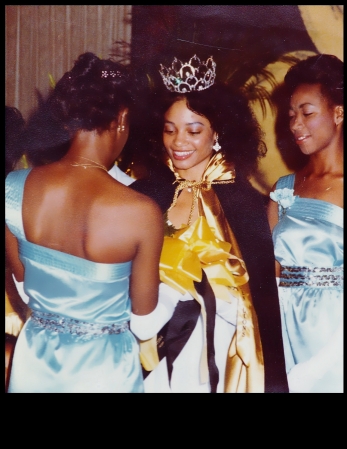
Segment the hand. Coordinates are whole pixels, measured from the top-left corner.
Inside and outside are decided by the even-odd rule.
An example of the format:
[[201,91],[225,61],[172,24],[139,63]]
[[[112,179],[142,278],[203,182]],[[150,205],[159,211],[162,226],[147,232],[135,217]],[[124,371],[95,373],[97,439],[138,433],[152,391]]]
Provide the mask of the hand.
[[24,323],[16,312],[12,312],[5,315],[5,333],[12,335],[17,337],[19,335],[20,331],[22,328]]
[[133,333],[141,340],[148,340],[158,333],[159,330],[171,319],[178,301],[183,300],[188,300],[192,299],[191,295],[188,293],[184,296],[179,292],[171,287],[161,282],[159,286],[159,296],[157,306],[153,311],[146,315],[138,315],[131,313],[130,328]]

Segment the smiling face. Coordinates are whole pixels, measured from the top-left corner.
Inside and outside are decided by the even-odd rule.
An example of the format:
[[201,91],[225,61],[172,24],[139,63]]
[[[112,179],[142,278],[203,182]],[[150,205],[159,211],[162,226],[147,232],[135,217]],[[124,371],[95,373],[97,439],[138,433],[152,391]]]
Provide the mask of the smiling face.
[[290,129],[294,136],[295,141],[303,153],[310,155],[331,147],[335,143],[338,138],[338,132],[337,128],[338,118],[338,110],[342,106],[331,106],[327,98],[322,95],[320,84],[301,84],[296,89],[291,97],[289,113],[290,121]]
[[179,100],[172,104],[170,108],[166,111],[164,118],[163,142],[167,152],[174,166],[181,177],[185,179],[198,181],[200,180],[213,151],[212,147],[215,140],[216,134],[211,127],[209,120],[205,117],[194,113],[187,107],[185,100]]

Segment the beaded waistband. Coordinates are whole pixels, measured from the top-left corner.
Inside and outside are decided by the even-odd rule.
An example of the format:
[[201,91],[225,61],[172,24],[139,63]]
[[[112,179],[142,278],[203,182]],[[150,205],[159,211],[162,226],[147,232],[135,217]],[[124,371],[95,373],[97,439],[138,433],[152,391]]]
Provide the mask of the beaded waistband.
[[278,286],[287,287],[299,286],[322,287],[343,287],[343,267],[299,267],[281,266],[280,282]]
[[99,337],[104,335],[117,334],[125,332],[129,329],[129,323],[125,322],[108,325],[96,323],[91,323],[65,317],[60,315],[33,310],[31,317],[31,321],[38,326],[52,331],[89,339]]

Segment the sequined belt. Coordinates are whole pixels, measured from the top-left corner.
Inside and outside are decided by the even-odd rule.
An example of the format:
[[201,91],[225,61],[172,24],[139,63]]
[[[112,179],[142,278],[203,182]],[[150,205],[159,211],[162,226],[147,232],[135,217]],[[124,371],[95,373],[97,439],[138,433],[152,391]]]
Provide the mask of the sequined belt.
[[117,334],[125,332],[129,329],[129,323],[125,322],[108,325],[96,323],[91,323],[65,317],[60,315],[33,310],[31,316],[31,320],[35,325],[55,332],[73,335],[85,339],[85,338],[89,339],[111,334]]
[[343,267],[299,267],[281,266],[280,282],[278,286],[287,287],[305,286],[316,287],[343,287]]

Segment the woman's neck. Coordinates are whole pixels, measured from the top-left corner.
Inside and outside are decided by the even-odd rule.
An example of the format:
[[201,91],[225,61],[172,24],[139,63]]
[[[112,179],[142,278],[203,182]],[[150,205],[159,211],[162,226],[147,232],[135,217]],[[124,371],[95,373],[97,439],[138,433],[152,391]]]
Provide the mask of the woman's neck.
[[175,172],[183,179],[190,181],[200,181],[202,178],[207,166],[209,162],[209,158],[208,160],[204,161],[206,163],[201,163],[188,169],[177,169],[175,166]]
[[62,160],[63,161],[71,162],[72,160],[82,162],[78,159],[88,159],[108,168],[109,169],[114,162],[111,157],[111,150],[109,150],[109,144],[103,135],[98,133],[95,131],[78,131],[72,141],[69,150]]
[[329,150],[316,153],[311,155],[307,165],[303,169],[304,175],[307,176],[313,175],[318,176],[322,176],[328,174],[335,175],[339,174],[343,174],[343,149],[339,148],[338,150],[334,151]]

